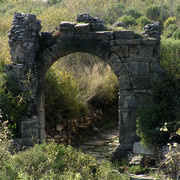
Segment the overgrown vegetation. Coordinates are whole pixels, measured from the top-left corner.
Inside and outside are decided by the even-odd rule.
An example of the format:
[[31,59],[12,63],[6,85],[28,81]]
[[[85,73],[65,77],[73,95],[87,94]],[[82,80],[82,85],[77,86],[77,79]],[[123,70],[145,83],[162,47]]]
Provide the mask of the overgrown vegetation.
[[[180,95],[180,27],[180,0],[119,0],[99,1],[73,0],[69,1],[63,0],[49,0],[47,4],[39,1],[23,0],[0,0],[0,108],[4,117],[0,117],[1,123],[1,127],[6,125],[13,129],[18,125],[20,117],[24,113],[26,113],[26,95],[19,91],[14,82],[3,73],[4,66],[10,62],[10,58],[7,34],[10,30],[13,14],[14,12],[35,13],[38,19],[42,20],[42,31],[52,31],[62,20],[71,21],[75,21],[76,14],[87,12],[92,16],[96,16],[104,21],[106,25],[110,26],[117,21],[123,21],[128,29],[142,31],[141,28],[152,20],[157,20],[161,22],[162,33],[161,48],[161,64],[163,71],[159,73],[159,76],[152,80],[152,91],[151,96],[146,106],[140,108],[137,123],[138,127],[137,132],[145,146],[166,144],[169,140],[169,135],[178,129],[176,121],[179,121]],[[47,74],[46,79],[47,83],[46,96],[46,111],[47,121],[56,122],[58,119],[57,114],[61,114],[64,119],[70,118],[76,116],[81,116],[87,113],[94,108],[103,108],[105,111],[117,103],[117,79],[111,69],[93,56],[78,53],[62,58],[58,63],[54,64]],[[121,177],[116,170],[112,170],[110,163],[97,164],[93,158],[74,151],[71,147],[67,148],[53,144],[48,145],[44,144],[14,155],[9,154],[7,150],[4,146],[0,146],[0,177],[20,179],[29,179],[33,178],[46,179],[60,179],[82,179],[86,177],[98,179],[115,179]],[[165,124],[167,124],[168,131],[161,131]],[[29,161],[25,164],[21,161],[25,162],[25,155]],[[175,138],[170,140],[174,142],[178,140]],[[114,118],[113,112],[111,118]],[[111,112],[115,111],[113,108]],[[7,125],[7,119],[9,120]]]
[[[166,144],[169,140],[170,134],[178,129],[178,126],[175,126],[179,120],[180,98],[180,40],[176,41],[169,39],[162,39],[161,44],[161,62],[162,70],[157,77],[152,80],[152,92],[148,104],[144,107],[139,108],[139,116],[137,120],[137,134],[140,136],[142,144],[146,146],[159,145]],[[167,132],[161,131],[161,129],[166,122],[169,130]]]
[[0,176],[2,180],[11,179],[42,179],[50,179],[57,180],[61,179],[67,180],[94,179],[111,179],[128,180],[129,178],[125,175],[120,174],[110,162],[104,162],[98,163],[94,157],[88,155],[74,149],[70,146],[66,147],[63,145],[58,145],[54,143],[48,144],[34,145],[34,147],[28,149],[21,152],[15,153],[13,155],[8,152],[9,146],[9,138],[10,132],[7,126],[7,122],[1,123],[0,132]]

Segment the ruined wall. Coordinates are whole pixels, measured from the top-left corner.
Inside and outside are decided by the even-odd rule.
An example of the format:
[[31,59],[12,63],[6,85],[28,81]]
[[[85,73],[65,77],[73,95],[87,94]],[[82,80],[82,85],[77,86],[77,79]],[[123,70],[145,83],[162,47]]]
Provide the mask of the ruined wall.
[[43,32],[39,36],[39,32],[41,28],[40,21],[36,20],[35,15],[23,14],[14,14],[13,26],[11,29],[9,34],[12,59],[16,64],[8,67],[8,73],[12,75],[22,89],[27,90],[21,82],[22,79],[27,81],[27,72],[30,72],[32,78],[31,79],[28,87],[32,92],[28,115],[22,119],[21,134],[22,138],[30,138],[32,135],[42,143],[45,139],[45,122],[44,99],[44,79],[46,72],[51,66],[55,62],[60,58],[66,55],[76,52],[86,52],[97,56],[111,66],[119,81],[119,137],[120,145],[118,149],[128,150],[132,148],[133,143],[138,140],[136,133],[136,114],[138,106],[144,103],[150,91],[150,80],[156,73],[159,69],[159,48],[160,44],[159,27],[159,23],[153,23],[145,27],[144,37],[137,36],[133,31],[105,31],[105,27],[101,21],[96,18],[91,17],[86,14],[77,16],[77,20],[81,22],[82,17],[87,18],[82,21],[86,23],[70,22],[61,22],[58,28],[56,28],[56,36],[53,35],[53,32]]

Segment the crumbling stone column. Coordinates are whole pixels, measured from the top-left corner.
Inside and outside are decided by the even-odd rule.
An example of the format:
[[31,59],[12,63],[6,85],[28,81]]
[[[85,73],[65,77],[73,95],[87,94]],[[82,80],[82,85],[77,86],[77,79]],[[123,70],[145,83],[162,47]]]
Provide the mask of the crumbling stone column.
[[8,33],[9,38],[10,52],[13,64],[6,67],[6,71],[14,80],[22,91],[26,91],[28,94],[28,111],[26,117],[22,117],[21,124],[21,140],[24,145],[31,145],[33,140],[37,142],[38,138],[38,119],[37,115],[38,115],[37,109],[38,101],[37,97],[38,85],[37,73],[36,60],[37,53],[39,46],[38,40],[39,34],[41,27],[40,21],[36,20],[36,16],[31,14],[27,14],[15,13],[13,18],[12,27],[9,34]]

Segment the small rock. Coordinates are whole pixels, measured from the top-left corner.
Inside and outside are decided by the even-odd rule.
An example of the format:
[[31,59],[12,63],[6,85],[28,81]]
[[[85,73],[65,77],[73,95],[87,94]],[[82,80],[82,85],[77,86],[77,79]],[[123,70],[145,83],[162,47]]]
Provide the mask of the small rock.
[[99,130],[97,127],[93,127],[93,131],[96,132],[100,131]]
[[152,155],[154,155],[155,151],[154,148],[146,148],[141,145],[140,142],[135,142],[133,146],[133,153],[136,154]]
[[56,124],[56,131],[61,131],[63,129],[63,125],[59,124]]
[[134,156],[129,163],[129,165],[141,165],[139,166],[143,165],[143,156],[139,155],[138,156]]

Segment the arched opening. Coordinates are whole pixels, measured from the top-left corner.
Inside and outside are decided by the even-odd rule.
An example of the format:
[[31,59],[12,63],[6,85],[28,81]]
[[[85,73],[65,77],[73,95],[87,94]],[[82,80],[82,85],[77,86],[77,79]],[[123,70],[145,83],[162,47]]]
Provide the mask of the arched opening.
[[86,53],[73,53],[57,60],[46,73],[46,79],[44,82],[45,108],[45,120],[46,140],[53,140],[56,142],[70,144],[76,146],[80,145],[83,141],[84,136],[93,136],[93,129],[113,129],[118,129],[118,94],[119,88],[118,79],[109,65],[96,56]]

